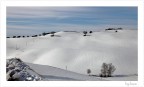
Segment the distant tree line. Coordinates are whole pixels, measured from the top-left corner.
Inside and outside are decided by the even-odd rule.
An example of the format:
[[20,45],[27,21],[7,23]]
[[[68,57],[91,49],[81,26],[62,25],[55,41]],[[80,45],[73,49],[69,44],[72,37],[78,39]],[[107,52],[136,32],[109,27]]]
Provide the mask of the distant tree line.
[[[49,33],[44,32],[41,34],[29,36],[18,36],[6,37],[9,38],[19,38],[32,37],[44,36],[50,34],[52,34],[49,36],[54,37],[56,32],[54,31],[51,32],[47,32]],[[104,30],[106,31],[111,30],[115,30],[115,32],[118,32],[118,30],[122,30],[124,28],[119,27],[121,28],[109,28]],[[89,32],[90,34],[94,32],[92,31],[87,32],[89,31],[83,31],[83,35],[84,34],[83,36],[88,36],[87,35]],[[64,31],[67,32],[69,31]],[[74,32],[74,31],[73,30],[73,32]]]
[[54,37],[56,32],[52,31],[53,32],[47,32],[49,33],[44,32],[41,34],[29,36],[19,36],[21,35],[17,36],[7,37],[8,38],[19,38],[32,37],[44,36],[50,34],[51,34],[51,37]]
[[124,28],[119,27],[121,28],[110,28],[104,30],[122,30]]

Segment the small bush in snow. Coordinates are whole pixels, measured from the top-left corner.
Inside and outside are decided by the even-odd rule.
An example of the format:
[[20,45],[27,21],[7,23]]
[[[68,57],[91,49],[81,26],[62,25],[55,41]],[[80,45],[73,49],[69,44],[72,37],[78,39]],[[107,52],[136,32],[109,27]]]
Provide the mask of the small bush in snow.
[[34,35],[31,37],[37,37],[39,35]]
[[87,32],[88,31],[83,31],[84,35],[82,36],[86,36]]
[[50,32],[52,38],[56,32],[52,31],[53,32]]
[[20,38],[22,36],[17,36],[17,38]]
[[54,37],[54,35],[51,35],[51,37]]
[[16,38],[16,36],[13,36],[13,38]]
[[114,72],[116,69],[114,65],[113,66],[111,62],[110,64],[103,63],[102,65],[101,74],[100,72],[100,77],[111,77]]
[[91,30],[89,33],[93,33]]
[[89,74],[90,76],[91,70],[89,69],[87,69],[87,74]]
[[44,36],[47,34],[44,32],[41,34]]

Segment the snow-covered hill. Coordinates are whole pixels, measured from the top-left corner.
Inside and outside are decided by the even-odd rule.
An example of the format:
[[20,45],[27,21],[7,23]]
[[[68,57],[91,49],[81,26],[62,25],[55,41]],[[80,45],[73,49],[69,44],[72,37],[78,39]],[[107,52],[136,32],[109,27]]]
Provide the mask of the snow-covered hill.
[[27,63],[24,62],[18,58],[10,58],[12,59],[7,59],[6,69],[7,75],[7,81],[90,81],[88,80],[93,81],[107,81],[99,77],[95,77],[81,74],[58,68],[46,65],[42,65]]
[[10,81],[108,81],[110,80],[115,81],[119,80],[117,81],[124,80],[122,81],[127,81],[131,80],[129,81],[135,80],[137,79],[137,75],[116,75],[112,77],[106,78],[102,78],[97,76],[87,75],[81,74],[66,70],[50,66],[46,65],[41,65],[29,63],[26,63],[21,60],[18,58],[10,58],[12,59],[7,59],[7,66],[6,70],[7,72],[7,80]]
[[108,81],[99,77],[90,76],[82,74],[77,73],[70,71],[54,67],[46,65],[41,65],[28,63],[26,64],[28,65],[38,73],[42,76],[43,79],[41,80],[52,81]]
[[62,69],[46,65],[42,65],[27,63],[27,65],[28,65],[43,77],[42,80],[51,81],[133,81],[137,80],[137,75],[117,75],[112,77],[104,78],[94,76],[90,76],[82,74],[77,73]]
[[97,74],[97,76],[100,72],[101,66],[103,62],[110,63],[112,63],[116,68],[114,75],[124,75],[137,74],[138,70],[137,71],[138,59],[138,52],[137,48],[138,44],[137,34],[137,30],[119,30],[118,32],[112,31],[106,31],[94,32],[91,34],[86,35],[88,36],[83,36],[83,32],[57,32],[54,37],[50,37],[50,35],[36,37],[22,38],[7,38],[7,58],[12,58],[16,57],[20,58],[25,62],[33,63],[34,64],[47,65],[63,69],[67,69],[69,71],[75,72],[77,73],[86,74],[86,71],[89,67],[92,71],[92,74]]

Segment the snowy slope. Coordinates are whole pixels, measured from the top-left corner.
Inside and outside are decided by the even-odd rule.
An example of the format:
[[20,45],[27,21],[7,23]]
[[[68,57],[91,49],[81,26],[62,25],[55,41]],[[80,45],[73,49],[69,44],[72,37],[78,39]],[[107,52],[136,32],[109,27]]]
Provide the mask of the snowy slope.
[[28,65],[43,77],[42,81],[43,80],[50,81],[110,81],[108,80],[113,81],[136,81],[138,79],[137,75],[116,75],[112,77],[104,78],[99,77],[91,76],[86,75],[77,73],[62,69],[46,65],[42,65],[27,63],[27,65]]
[[116,75],[120,75],[137,74],[138,50],[137,52],[137,30],[121,30],[117,32],[117,33],[113,31],[109,31],[93,32],[92,34],[88,34],[88,36],[84,37],[82,32],[78,33],[79,32],[57,32],[55,37],[50,37],[50,35],[43,36],[34,38],[30,37],[31,38],[8,38],[7,41],[7,58],[11,58],[16,57],[21,58],[23,61],[36,64],[44,65],[48,65],[56,67],[63,69],[67,69],[71,71],[83,74],[86,74],[86,71],[89,67],[92,71],[92,74],[99,74],[100,72],[101,66],[103,62],[109,63],[113,63],[117,69],[116,70],[114,74]]
[[28,63],[26,64],[28,65],[43,77],[42,81],[43,80],[44,80],[48,81],[46,80],[51,81],[108,81],[103,79],[102,79],[99,77],[90,76],[81,74],[66,70],[50,66],[46,65],[41,65]]
[[28,65],[34,70],[41,75],[42,79],[42,80],[47,81],[110,81],[108,80],[113,81],[134,81],[138,80],[138,76],[136,75],[116,75],[112,77],[104,78],[99,77],[91,76],[86,75],[77,73],[70,71],[54,67],[46,65],[40,65],[36,64],[26,63]]
[[138,76],[135,74],[131,74],[133,75],[117,75],[112,77],[104,78],[103,77],[104,80],[117,81],[137,81],[138,80]]

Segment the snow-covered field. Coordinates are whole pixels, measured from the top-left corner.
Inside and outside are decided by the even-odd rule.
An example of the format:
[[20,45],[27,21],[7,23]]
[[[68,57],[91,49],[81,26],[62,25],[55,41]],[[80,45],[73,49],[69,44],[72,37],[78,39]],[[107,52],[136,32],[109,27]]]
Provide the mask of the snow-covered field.
[[[7,38],[7,59],[17,57],[17,58],[21,58],[24,62],[28,62],[33,68],[35,70],[42,75],[51,79],[49,80],[57,80],[60,78],[64,78],[60,80],[69,80],[67,79],[74,80],[102,80],[98,78],[100,77],[87,76],[83,74],[87,74],[87,69],[91,69],[93,75],[99,75],[101,67],[103,62],[108,63],[112,63],[116,68],[116,70],[113,75],[116,77],[106,78],[104,79],[109,80],[124,80],[122,81],[129,80],[137,80],[138,68],[138,52],[137,48],[138,44],[137,30],[119,30],[118,32],[112,31],[106,31],[94,32],[91,34],[88,33],[87,36],[83,36],[83,32],[57,32],[54,37],[50,37],[50,35],[36,37],[22,38]],[[62,73],[53,73],[58,71],[58,68]],[[73,74],[72,77],[71,77],[67,74]],[[58,67],[56,68],[52,68],[49,66]],[[32,66],[35,65],[36,67]]]
[[70,71],[54,67],[46,65],[41,65],[28,63],[26,64],[28,65],[38,73],[41,74],[42,78],[42,80],[47,81],[47,80],[50,81],[90,81],[88,80],[93,81],[108,81],[104,79],[99,77],[90,76],[82,74],[77,73]]

